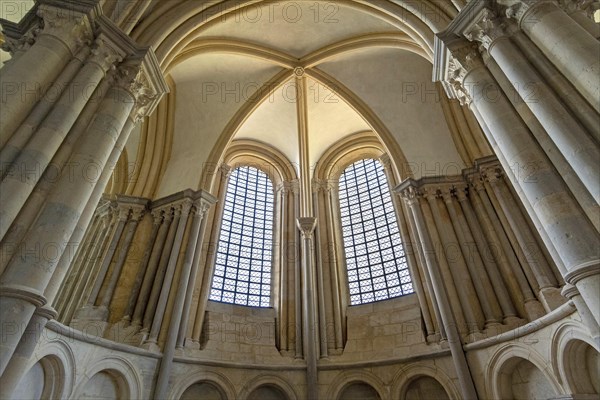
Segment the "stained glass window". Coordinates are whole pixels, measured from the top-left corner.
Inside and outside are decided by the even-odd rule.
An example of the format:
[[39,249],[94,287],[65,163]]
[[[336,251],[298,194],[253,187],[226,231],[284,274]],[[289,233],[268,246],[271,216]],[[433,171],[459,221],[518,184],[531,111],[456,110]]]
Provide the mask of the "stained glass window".
[[413,293],[413,287],[387,181],[382,164],[375,159],[363,159],[349,166],[340,177],[339,194],[342,229],[346,259],[350,297],[350,301],[352,305],[374,302]]
[[237,167],[230,175],[225,198],[222,222],[217,251],[215,268],[210,296],[211,300],[247,306],[270,307],[273,234],[273,209],[274,205],[273,186],[268,176],[260,170],[249,166]]

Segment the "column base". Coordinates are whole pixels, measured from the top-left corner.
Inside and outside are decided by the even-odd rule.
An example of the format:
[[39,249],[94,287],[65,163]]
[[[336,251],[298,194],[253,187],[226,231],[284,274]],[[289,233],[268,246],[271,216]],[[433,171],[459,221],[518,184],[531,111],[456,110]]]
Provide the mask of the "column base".
[[105,307],[86,306],[77,310],[70,324],[71,327],[85,333],[87,335],[99,337],[103,337],[106,332],[109,325],[107,321],[109,310]]
[[551,287],[541,288],[538,294],[541,302],[543,306],[547,313],[548,313],[556,309],[566,303],[567,299],[563,297],[559,288]]
[[157,353],[161,353],[161,350],[157,343],[151,342],[146,342],[139,346],[139,347],[146,350]]
[[525,307],[526,317],[531,321],[537,320],[541,317],[547,313],[541,303],[538,300],[532,299],[525,302],[524,307]]

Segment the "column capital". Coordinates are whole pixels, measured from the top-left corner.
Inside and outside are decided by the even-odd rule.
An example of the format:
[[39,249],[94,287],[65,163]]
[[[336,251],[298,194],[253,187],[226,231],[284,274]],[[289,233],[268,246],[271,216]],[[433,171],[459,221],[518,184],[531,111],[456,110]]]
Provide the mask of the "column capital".
[[198,215],[199,216],[204,217],[212,205],[208,200],[204,199],[198,199],[193,202],[193,211],[194,215]]
[[454,190],[455,190],[454,186],[447,185],[439,187],[437,192],[438,196],[442,198],[445,203],[451,203],[453,200],[454,194]]
[[495,184],[501,180],[503,175],[503,173],[502,169],[498,166],[494,167],[484,167],[480,169],[480,173],[481,177],[484,181],[489,182],[493,184]]
[[19,50],[27,50],[30,46],[34,44],[43,27],[43,21],[37,14],[37,2],[33,8],[29,10],[25,16],[17,23],[0,18],[0,23],[4,37],[4,42],[0,46],[3,50],[8,52],[12,55]]
[[133,98],[135,102],[135,106],[132,112],[132,117],[137,121],[142,118],[151,114],[158,104],[164,94],[169,92],[169,88],[164,78],[162,71],[154,53],[151,48],[137,50],[134,54],[129,54],[128,58],[118,67],[115,76],[115,86],[128,92]]
[[304,238],[309,239],[307,238],[312,238],[313,233],[316,227],[317,221],[317,217],[301,217],[296,220],[297,226],[301,232]]
[[463,202],[467,200],[468,186],[466,185],[461,185],[456,187],[454,192],[459,202]]
[[[93,39],[94,35],[92,27],[95,21],[101,14],[101,6],[95,2],[84,2],[78,3],[68,2],[57,2],[43,1],[38,7],[36,12],[43,22],[43,28],[39,35],[48,35],[54,37],[65,45],[74,54],[80,46],[89,44]],[[59,6],[63,3],[64,8]]]
[[125,206],[123,207],[119,207],[117,211],[116,211],[118,216],[118,220],[124,222],[128,220],[129,216],[131,210],[129,206]]
[[122,61],[124,54],[117,49],[107,40],[101,36],[94,42],[91,48],[90,54],[86,62],[89,63],[93,63],[97,65],[105,72],[115,68],[115,63]]
[[323,179],[321,179],[313,178],[311,188],[312,186],[312,191],[313,193],[324,192],[328,190],[328,186],[329,184],[327,180]]
[[[507,6],[505,13],[507,17],[513,19],[517,22],[520,28],[525,20],[534,13],[540,7],[549,4],[557,4],[556,0],[520,0],[516,2],[512,2],[508,0],[500,0],[499,4],[503,6],[504,2]],[[539,20],[536,18],[531,18],[530,21],[533,22]]]
[[159,209],[163,211],[163,214],[164,222],[167,223],[173,220],[174,216],[174,210],[172,206],[169,206]]
[[419,204],[419,200],[418,199],[421,194],[415,184],[412,184],[405,187],[400,187],[396,190],[408,206],[411,207],[415,206]]
[[231,174],[232,170],[233,172],[233,167],[225,163],[221,163],[218,168],[218,169],[221,174],[221,182],[224,184]]
[[139,222],[145,213],[146,212],[146,208],[145,207],[137,206],[132,206],[131,209],[131,220],[138,222]]
[[484,67],[484,64],[476,44],[470,43],[469,44],[450,51],[450,58],[447,67],[447,81],[454,91],[455,97],[460,101],[461,105],[469,105],[472,101],[472,96],[470,88],[465,87],[464,82],[467,75],[475,69]]
[[489,8],[483,8],[472,25],[464,31],[464,37],[471,41],[479,42],[484,49],[490,51],[491,47],[500,39],[507,39],[509,35],[507,32],[508,21],[504,18],[500,16],[493,10]]
[[150,212],[152,216],[154,225],[159,225],[161,222],[163,218],[164,211],[161,209],[154,209],[150,211]]

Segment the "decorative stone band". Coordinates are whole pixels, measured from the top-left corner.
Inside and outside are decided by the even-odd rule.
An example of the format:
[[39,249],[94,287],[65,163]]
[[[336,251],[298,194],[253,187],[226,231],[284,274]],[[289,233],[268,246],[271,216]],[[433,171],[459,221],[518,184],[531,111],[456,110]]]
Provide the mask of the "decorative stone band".
[[576,296],[580,295],[580,293],[576,286],[573,285],[569,283],[565,284],[561,291],[561,295],[568,299],[571,299]]
[[45,305],[47,301],[43,294],[29,287],[22,286],[18,285],[6,284],[1,286],[0,287],[0,297],[6,297],[18,299],[27,301],[29,303],[34,305],[39,308]]
[[[551,3],[557,4],[555,0],[522,0],[510,5],[506,10],[506,16],[515,19],[518,23],[519,27],[520,27],[529,20],[532,21],[538,19],[535,15],[540,6]],[[508,0],[503,0],[500,2],[508,3]]]
[[569,283],[574,285],[581,280],[588,277],[600,274],[600,260],[596,259],[582,264],[580,264],[573,268],[573,270],[569,272],[564,276],[565,282]]
[[58,313],[55,309],[50,306],[46,304],[46,305],[37,308],[35,312],[37,315],[48,320],[53,320],[54,318],[55,320],[58,315]]
[[297,219],[297,226],[300,231],[305,239],[311,238],[316,227],[317,222],[317,218],[313,217],[302,217]]

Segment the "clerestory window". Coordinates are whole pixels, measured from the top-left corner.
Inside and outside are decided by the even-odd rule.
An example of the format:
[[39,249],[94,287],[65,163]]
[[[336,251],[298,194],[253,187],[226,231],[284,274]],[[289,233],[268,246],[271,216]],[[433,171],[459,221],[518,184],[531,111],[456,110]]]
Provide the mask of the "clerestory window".
[[342,229],[350,295],[350,304],[355,305],[378,301],[413,293],[413,288],[391,196],[383,166],[379,161],[372,159],[363,159],[347,167],[339,178],[339,197]]
[[211,300],[247,306],[270,307],[273,236],[273,215],[274,203],[273,184],[265,173],[255,167],[243,166],[233,170],[229,179],[226,192],[222,222],[217,249],[215,268],[210,296]]

